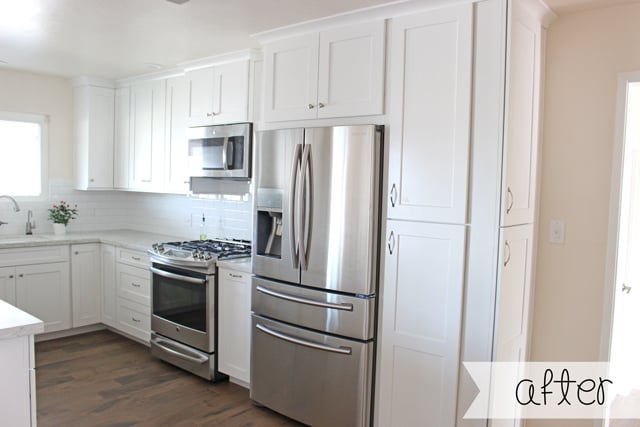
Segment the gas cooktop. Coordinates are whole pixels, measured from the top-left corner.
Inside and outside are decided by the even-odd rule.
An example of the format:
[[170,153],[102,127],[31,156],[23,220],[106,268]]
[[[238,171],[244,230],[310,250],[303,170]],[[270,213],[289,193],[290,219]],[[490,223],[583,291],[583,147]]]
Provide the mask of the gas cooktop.
[[215,266],[216,260],[239,258],[251,256],[251,245],[249,241],[232,239],[211,239],[207,240],[182,241],[152,244],[152,249],[148,251],[152,258],[152,262],[158,262],[167,265],[198,267],[209,268]]

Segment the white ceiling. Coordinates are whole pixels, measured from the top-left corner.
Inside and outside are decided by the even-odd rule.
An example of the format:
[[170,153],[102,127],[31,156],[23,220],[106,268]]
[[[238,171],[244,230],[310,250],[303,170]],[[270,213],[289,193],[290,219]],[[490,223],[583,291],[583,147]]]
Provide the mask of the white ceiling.
[[[118,78],[146,73],[154,71],[144,64],[158,64],[165,68],[170,68],[182,62],[258,46],[251,34],[303,21],[396,1],[392,0],[191,0],[181,6],[164,0],[0,0],[0,66],[68,77],[83,75],[107,78]],[[603,7],[620,3],[636,2],[640,0],[547,0],[548,4],[559,14],[575,12],[586,8]]]

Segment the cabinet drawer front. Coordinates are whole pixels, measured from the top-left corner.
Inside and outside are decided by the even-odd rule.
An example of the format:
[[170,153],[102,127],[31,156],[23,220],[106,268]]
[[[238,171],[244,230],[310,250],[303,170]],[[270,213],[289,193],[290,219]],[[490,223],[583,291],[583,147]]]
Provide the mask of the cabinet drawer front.
[[249,285],[251,282],[251,274],[235,270],[219,268],[218,273],[220,281],[232,282],[238,285]]
[[150,306],[150,274],[148,270],[128,266],[119,264],[117,267],[117,294],[118,296],[143,305]]
[[148,255],[142,252],[133,250],[118,248],[117,251],[117,262],[123,263],[137,267],[148,268],[150,264],[149,257]]
[[18,248],[4,249],[0,250],[0,267],[37,264],[63,262],[69,261],[69,246],[65,245],[59,246],[44,246],[24,248]]
[[117,329],[130,335],[146,342],[150,342],[150,314],[149,307],[139,304],[134,303],[118,297],[117,318]]

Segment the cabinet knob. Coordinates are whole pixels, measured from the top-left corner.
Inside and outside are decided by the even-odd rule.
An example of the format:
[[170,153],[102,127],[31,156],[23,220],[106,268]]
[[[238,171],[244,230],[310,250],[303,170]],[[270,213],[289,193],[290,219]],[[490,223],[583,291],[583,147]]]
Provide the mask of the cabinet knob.
[[14,275],[10,275],[9,278],[9,279],[13,279],[14,277]]
[[92,183],[95,181],[92,177],[91,179],[90,177],[89,182],[93,182]]
[[310,110],[315,108],[315,105],[311,104],[308,104],[307,108]]
[[18,277],[22,278],[23,276],[24,278],[24,274],[19,274]]
[[322,103],[318,103],[318,108],[324,108],[325,106],[326,105]]
[[79,253],[80,252],[76,251],[75,250],[74,255],[79,255]]

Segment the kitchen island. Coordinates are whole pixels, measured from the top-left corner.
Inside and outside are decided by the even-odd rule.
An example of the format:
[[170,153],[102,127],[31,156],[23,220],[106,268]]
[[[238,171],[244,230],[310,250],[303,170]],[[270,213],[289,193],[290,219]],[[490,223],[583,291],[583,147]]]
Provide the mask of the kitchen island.
[[3,380],[3,386],[0,390],[0,410],[4,425],[19,427],[36,425],[34,334],[43,332],[45,326],[41,320],[19,309],[0,299],[0,376]]

